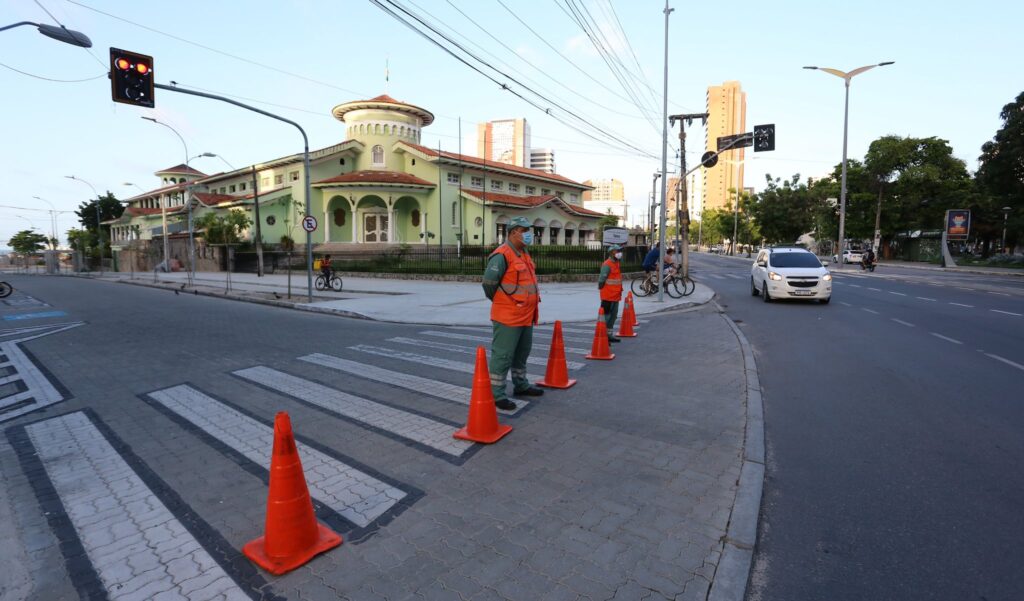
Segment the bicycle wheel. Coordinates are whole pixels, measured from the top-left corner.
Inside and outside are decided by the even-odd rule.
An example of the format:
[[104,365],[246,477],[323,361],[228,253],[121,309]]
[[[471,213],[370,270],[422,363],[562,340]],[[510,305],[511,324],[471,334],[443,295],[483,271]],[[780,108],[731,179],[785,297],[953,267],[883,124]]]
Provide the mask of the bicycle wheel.
[[324,290],[326,287],[326,280],[323,275],[318,275],[315,281],[315,286],[316,290]]
[[13,291],[13,287],[6,282],[0,282],[0,298],[4,298],[10,295]]
[[683,296],[687,296],[691,294],[695,291],[695,282],[692,278],[688,277],[682,277],[679,282],[680,287],[684,289]]
[[342,278],[338,276],[332,277],[330,284],[333,291],[340,292],[343,286]]
[[666,293],[673,298],[682,298],[685,290],[685,284],[680,285],[680,281],[677,277],[672,277],[665,280],[663,285]]
[[650,294],[650,290],[648,286],[645,286],[648,278],[642,277],[632,279],[630,287],[633,294],[638,297],[643,297]]

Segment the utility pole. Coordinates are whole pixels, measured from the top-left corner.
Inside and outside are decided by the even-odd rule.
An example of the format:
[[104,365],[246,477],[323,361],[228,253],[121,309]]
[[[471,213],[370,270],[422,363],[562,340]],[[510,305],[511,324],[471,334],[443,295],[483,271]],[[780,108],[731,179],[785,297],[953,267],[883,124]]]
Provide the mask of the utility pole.
[[658,291],[657,302],[663,302],[664,296],[664,269],[665,247],[666,242],[665,231],[667,203],[667,158],[668,110],[668,70],[669,18],[673,9],[669,7],[669,0],[666,0],[663,12],[665,17],[664,56],[662,130],[662,151],[661,172],[662,176],[661,197],[661,205],[659,213],[659,243],[660,253],[658,263]]
[[[257,273],[258,277],[264,276],[264,268],[261,229],[257,173],[256,167],[254,164],[251,171],[254,206],[255,234],[255,241],[257,260]],[[325,218],[324,227],[330,227]]]
[[679,134],[681,158],[681,165],[676,207],[677,247],[676,252],[681,256],[683,275],[688,277],[689,273],[688,240],[688,234],[689,218],[686,158],[686,149],[685,142],[686,138],[685,125],[692,125],[693,120],[700,119],[704,126],[709,116],[708,112],[707,113],[669,115],[669,124],[673,125],[678,120],[680,127]]

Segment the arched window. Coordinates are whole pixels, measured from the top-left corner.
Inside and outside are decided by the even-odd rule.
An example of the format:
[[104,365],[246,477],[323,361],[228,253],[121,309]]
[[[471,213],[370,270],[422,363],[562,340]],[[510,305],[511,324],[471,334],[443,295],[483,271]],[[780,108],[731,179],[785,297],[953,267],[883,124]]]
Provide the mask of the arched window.
[[339,208],[334,210],[334,221],[335,225],[341,227],[345,225],[346,221],[346,216],[345,212],[343,208]]
[[384,165],[384,148],[380,145],[375,145],[372,149],[372,161],[373,165]]
[[413,209],[411,212],[411,219],[413,227],[419,227],[420,223],[420,211],[417,209]]
[[457,201],[453,201],[451,207],[451,225],[453,226],[457,225]]

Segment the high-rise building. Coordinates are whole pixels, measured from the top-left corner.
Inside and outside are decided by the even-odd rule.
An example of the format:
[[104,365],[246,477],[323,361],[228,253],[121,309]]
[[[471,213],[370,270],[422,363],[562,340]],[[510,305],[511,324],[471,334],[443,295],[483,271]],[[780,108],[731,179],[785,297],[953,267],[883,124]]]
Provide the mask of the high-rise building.
[[[745,133],[746,95],[738,81],[727,81],[719,86],[710,86],[707,90],[706,110],[707,114],[705,150],[717,151],[717,137]],[[710,169],[702,168],[703,210],[711,210],[731,206],[735,201],[737,190],[742,190],[744,186],[744,166],[745,148],[723,152],[716,166]]]
[[592,186],[593,190],[583,191],[583,206],[587,209],[608,215],[616,215],[622,224],[628,223],[628,205],[625,199],[623,182],[616,179],[597,179],[583,181],[585,185]]
[[477,124],[477,155],[484,159],[529,168],[531,164],[530,159],[530,126],[524,118],[493,121]]
[[541,149],[530,149],[530,168],[543,171],[552,174],[556,173],[555,157],[553,149],[547,148]]

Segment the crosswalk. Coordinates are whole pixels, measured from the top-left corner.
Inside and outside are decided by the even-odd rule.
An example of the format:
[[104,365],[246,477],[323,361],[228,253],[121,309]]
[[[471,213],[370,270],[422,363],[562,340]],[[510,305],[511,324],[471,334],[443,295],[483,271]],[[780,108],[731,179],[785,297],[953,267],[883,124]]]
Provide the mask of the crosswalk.
[[52,376],[20,345],[27,341],[72,329],[81,326],[84,322],[71,322],[0,330],[0,394],[0,422],[8,421],[63,401],[70,396],[63,388],[57,379]]
[[[484,446],[451,436],[463,424],[472,393],[473,359],[478,344],[489,347],[489,332],[440,328],[280,359],[273,365],[255,365],[208,377],[203,383],[183,382],[140,395],[141,402],[177,428],[164,428],[170,441],[183,429],[202,441],[194,452],[219,454],[266,486],[274,437],[273,418],[265,408],[292,412],[306,408],[365,432],[365,437],[341,437],[311,440],[297,428],[296,445],[318,519],[345,536],[346,544],[358,544],[429,493],[394,475],[402,472],[395,461],[442,461],[457,467],[474,457]],[[79,595],[88,598],[158,599],[157,592],[174,591],[167,598],[210,599],[247,599],[251,590],[272,590],[259,572],[229,559],[236,554],[226,547],[226,538],[183,501],[96,413],[87,410],[46,417],[6,430],[23,467],[45,482],[35,487],[37,498],[62,544],[69,567],[74,562]],[[0,342],[0,369],[15,365],[20,382],[36,367],[14,342]],[[189,574],[169,568],[156,577],[142,578],[134,563],[187,565],[200,571]],[[393,451],[367,461],[366,441],[377,436],[402,443]],[[42,373],[30,386],[36,399],[66,397]],[[504,423],[539,403],[516,399],[517,408],[500,416]],[[537,341],[530,366],[546,364],[546,345]],[[40,335],[47,331],[31,326],[14,332],[20,337]],[[253,523],[245,538],[261,535],[263,523]],[[586,367],[582,361],[568,361],[567,369],[578,372]],[[538,340],[551,337],[551,327],[538,329]],[[6,386],[11,374],[0,370],[0,387]],[[251,403],[254,390],[260,390],[261,405]],[[399,395],[386,395],[384,386],[401,390]]]

